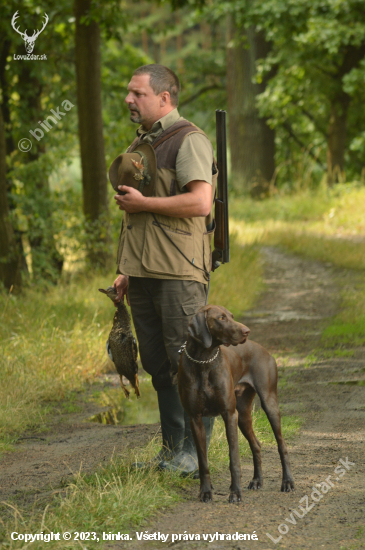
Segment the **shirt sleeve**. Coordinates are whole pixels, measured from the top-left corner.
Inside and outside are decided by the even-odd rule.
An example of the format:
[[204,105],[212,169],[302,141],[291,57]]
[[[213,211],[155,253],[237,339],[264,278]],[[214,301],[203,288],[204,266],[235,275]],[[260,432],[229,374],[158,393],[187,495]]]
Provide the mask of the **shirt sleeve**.
[[184,139],[178,153],[176,161],[176,177],[180,190],[189,182],[195,180],[204,181],[212,185],[213,146],[205,135],[198,133],[192,133]]

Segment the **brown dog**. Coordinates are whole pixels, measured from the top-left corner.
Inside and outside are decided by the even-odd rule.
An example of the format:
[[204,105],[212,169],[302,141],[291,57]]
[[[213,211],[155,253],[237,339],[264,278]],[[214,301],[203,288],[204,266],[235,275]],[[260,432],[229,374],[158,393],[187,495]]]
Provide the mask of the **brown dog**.
[[252,425],[251,408],[255,393],[259,395],[262,406],[269,420],[277,442],[283,473],[281,491],[288,492],[294,489],[294,483],[290,468],[287,448],[281,432],[281,422],[277,396],[277,368],[275,360],[263,347],[252,341],[246,341],[250,331],[246,326],[233,320],[233,315],[224,307],[209,305],[200,309],[190,322],[188,329],[188,339],[180,360],[178,375],[178,385],[181,402],[190,419],[190,423],[198,455],[200,483],[200,501],[207,502],[212,499],[212,488],[207,457],[205,429],[202,420],[202,416],[214,417],[221,415],[225,423],[230,459],[231,482],[229,502],[241,502],[240,469],[237,423],[242,433],[248,441],[253,455],[254,469],[254,477],[247,488],[255,490],[263,486],[260,444],[253,431]]

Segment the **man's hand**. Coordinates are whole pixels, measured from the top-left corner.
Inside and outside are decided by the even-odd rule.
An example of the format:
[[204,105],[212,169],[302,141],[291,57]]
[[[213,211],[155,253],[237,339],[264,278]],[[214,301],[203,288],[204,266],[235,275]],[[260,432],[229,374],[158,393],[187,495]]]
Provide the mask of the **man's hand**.
[[137,190],[132,187],[123,185],[118,187],[119,190],[126,193],[125,195],[115,195],[114,198],[120,210],[124,210],[128,213],[138,213],[146,210],[145,205],[145,197]]
[[119,301],[124,301],[124,296],[126,296],[127,301],[128,305],[130,305],[128,296],[127,292],[128,286],[129,277],[126,275],[119,275],[116,279],[113,284],[117,291]]
[[204,181],[194,180],[185,185],[187,192],[177,195],[165,197],[145,197],[137,190],[128,186],[119,186],[118,189],[126,193],[125,195],[115,195],[114,198],[120,209],[132,214],[142,212],[148,212],[173,217],[187,218],[194,217],[204,217],[208,215],[212,207],[212,185]]

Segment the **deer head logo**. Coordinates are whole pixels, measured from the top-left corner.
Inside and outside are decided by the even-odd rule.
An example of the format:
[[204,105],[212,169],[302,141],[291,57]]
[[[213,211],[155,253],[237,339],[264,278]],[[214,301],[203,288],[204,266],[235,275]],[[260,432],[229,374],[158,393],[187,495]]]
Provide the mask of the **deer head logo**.
[[25,47],[28,54],[32,53],[34,48],[35,42],[41,32],[43,31],[47,24],[49,19],[47,14],[45,12],[44,16],[44,21],[41,30],[37,30],[33,31],[33,35],[29,37],[27,34],[27,28],[24,33],[19,30],[15,25],[16,21],[19,16],[17,11],[13,16],[11,24],[14,30],[19,33],[25,42]]

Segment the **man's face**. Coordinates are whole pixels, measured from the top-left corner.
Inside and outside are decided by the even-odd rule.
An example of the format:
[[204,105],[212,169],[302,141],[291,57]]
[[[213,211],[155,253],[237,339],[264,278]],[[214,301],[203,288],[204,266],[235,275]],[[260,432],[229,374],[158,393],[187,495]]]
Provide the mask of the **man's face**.
[[130,120],[136,123],[142,124],[145,129],[149,130],[155,122],[163,116],[162,112],[165,102],[162,96],[163,94],[156,95],[149,84],[150,75],[146,74],[142,74],[133,76],[128,86],[128,94],[125,100],[131,113]]

